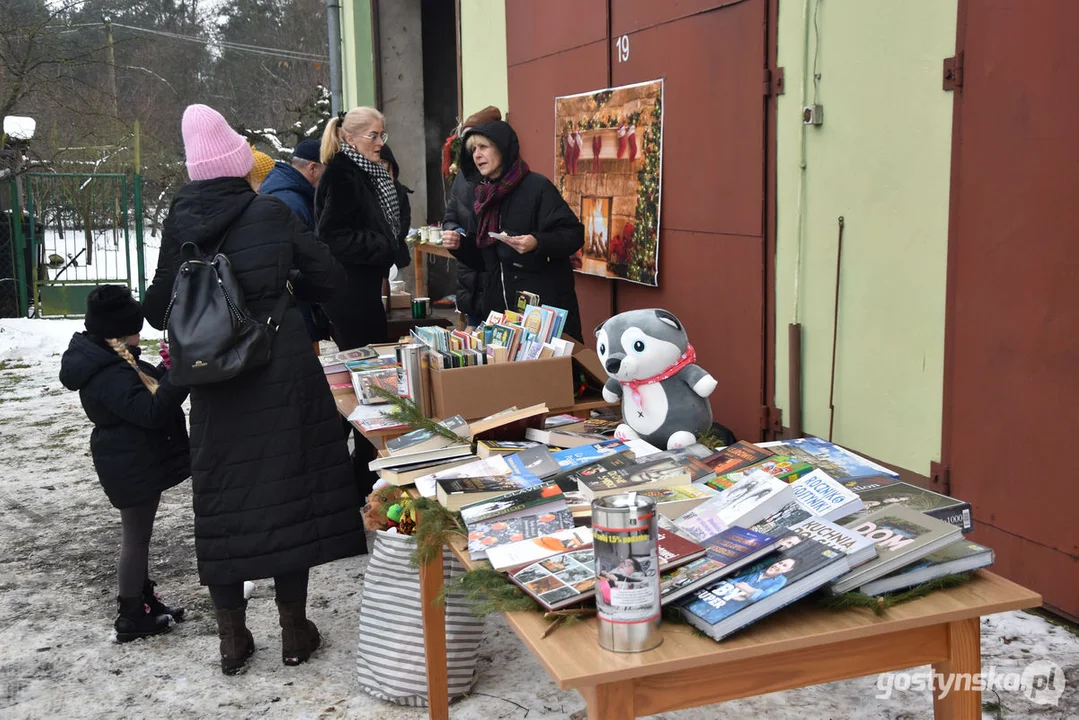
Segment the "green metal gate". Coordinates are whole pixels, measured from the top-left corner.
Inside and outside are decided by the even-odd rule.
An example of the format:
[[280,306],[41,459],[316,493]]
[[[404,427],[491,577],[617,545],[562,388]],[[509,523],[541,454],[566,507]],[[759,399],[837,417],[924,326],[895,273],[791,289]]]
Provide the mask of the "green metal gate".
[[[100,284],[119,284],[138,288],[140,297],[144,289],[144,267],[139,176],[130,185],[128,175],[113,173],[88,174],[78,173],[27,173],[24,178],[26,212],[30,218],[28,244],[30,259],[28,287],[33,288],[28,303],[37,317],[83,315],[88,292]],[[132,255],[136,260],[136,273],[132,272]],[[135,208],[130,207],[133,194]]]

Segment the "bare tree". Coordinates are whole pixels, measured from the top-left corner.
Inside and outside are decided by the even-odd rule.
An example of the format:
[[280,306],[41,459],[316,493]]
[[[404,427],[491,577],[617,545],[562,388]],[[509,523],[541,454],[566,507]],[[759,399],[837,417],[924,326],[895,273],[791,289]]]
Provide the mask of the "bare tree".
[[89,90],[97,90],[85,84],[77,71],[98,61],[97,57],[104,46],[103,39],[91,46],[75,40],[70,33],[70,16],[83,4],[85,0],[63,0],[47,3],[43,0],[6,0],[5,9],[0,19],[0,116],[5,116],[33,105],[47,104],[74,109],[89,100]]

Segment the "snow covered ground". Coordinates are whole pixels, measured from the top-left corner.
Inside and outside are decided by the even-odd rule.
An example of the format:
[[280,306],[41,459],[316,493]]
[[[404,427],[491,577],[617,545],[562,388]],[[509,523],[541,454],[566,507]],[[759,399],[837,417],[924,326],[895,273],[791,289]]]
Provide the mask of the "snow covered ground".
[[[354,558],[314,569],[310,592],[311,615],[329,642],[308,665],[288,669],[279,662],[280,637],[270,582],[260,582],[249,605],[249,621],[259,649],[245,674],[226,678],[218,670],[215,626],[207,594],[196,579],[188,482],[166,493],[157,520],[151,558],[152,571],[167,601],[186,605],[190,619],[167,635],[124,645],[113,643],[114,575],[119,539],[118,513],[107,502],[96,481],[88,451],[89,425],[75,395],[58,383],[59,355],[81,322],[54,320],[0,320],[0,716],[7,718],[210,718],[355,718],[359,720],[420,720],[425,711],[395,707],[364,695],[355,684],[358,600],[367,558]],[[564,718],[584,708],[577,693],[560,691],[498,616],[488,618],[475,694],[451,706],[454,720]],[[724,716],[794,720],[813,718],[919,719],[932,716],[929,692],[897,689],[887,698],[876,697],[889,680],[902,689],[902,680],[870,677],[657,716],[671,720],[709,720]],[[1019,672],[1034,660],[1050,661],[1065,670],[1068,688],[1058,705],[1036,705],[1015,688],[1000,693],[1006,719],[1079,717],[1079,637],[1034,615],[1019,612],[988,616],[982,623],[983,671]]]

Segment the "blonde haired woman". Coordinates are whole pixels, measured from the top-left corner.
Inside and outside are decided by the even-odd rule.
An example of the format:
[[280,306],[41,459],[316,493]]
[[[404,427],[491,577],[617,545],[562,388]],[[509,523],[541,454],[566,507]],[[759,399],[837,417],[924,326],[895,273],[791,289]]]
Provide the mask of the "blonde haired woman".
[[329,247],[336,260],[344,266],[348,276],[348,290],[342,297],[323,305],[333,327],[334,339],[342,350],[386,341],[387,327],[385,310],[382,303],[382,286],[391,265],[401,259],[403,244],[398,239],[402,221],[397,191],[391,175],[381,163],[381,149],[388,139],[383,115],[373,107],[358,107],[330,119],[322,137],[321,157],[326,169],[316,190],[315,211],[318,238]]
[[91,456],[102,488],[121,516],[122,538],[117,573],[119,610],[114,625],[119,643],[168,631],[172,620],[182,620],[184,609],[165,607],[153,592],[154,582],[148,578],[149,545],[161,493],[190,477],[189,445],[185,419],[181,405],[188,391],[170,384],[165,364],[155,367],[139,359],[139,339],[143,321],[142,309],[127,287],[103,284],[89,293],[85,318],[86,332],[75,333],[61,361],[60,380],[70,390],[78,390],[84,410],[94,426],[90,439]]

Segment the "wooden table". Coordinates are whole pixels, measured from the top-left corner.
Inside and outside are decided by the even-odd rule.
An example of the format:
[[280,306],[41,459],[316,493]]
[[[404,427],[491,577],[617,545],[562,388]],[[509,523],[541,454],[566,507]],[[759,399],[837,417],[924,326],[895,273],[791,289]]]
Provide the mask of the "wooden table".
[[[585,620],[541,638],[548,624],[538,612],[504,613],[507,622],[561,689],[577,689],[585,699],[589,720],[623,720],[823,683],[931,664],[935,673],[981,673],[980,616],[1041,605],[1040,595],[985,570],[977,572],[968,583],[889,609],[883,618],[863,609],[832,611],[814,606],[811,600],[783,609],[720,643],[698,636],[688,625],[664,624],[664,644],[648,652],[631,654],[609,652],[599,647],[596,619]],[[443,587],[442,566],[440,561],[420,570],[431,719],[448,720],[445,656],[445,620],[443,608],[433,602]],[[937,720],[981,720],[981,692],[955,689],[933,704]],[[455,555],[468,569],[488,564],[469,562],[464,539],[450,545]]]
[[424,318],[413,318],[411,314],[411,308],[396,308],[387,311],[387,337],[394,341],[402,337],[407,337],[413,328],[418,327],[435,325],[450,328],[458,328],[460,321],[460,315],[456,309],[432,308],[432,314]]
[[426,267],[424,255],[432,255],[456,260],[450,251],[441,245],[417,242],[413,244],[413,264],[415,276],[415,293],[417,297],[427,297],[427,281],[425,271]]
[[[561,689],[577,689],[585,699],[589,720],[622,720],[823,683],[931,664],[936,674],[981,672],[980,616],[1041,605],[1040,595],[985,570],[976,572],[969,582],[890,609],[883,618],[861,608],[837,612],[816,607],[810,599],[783,609],[720,643],[698,636],[688,625],[663,624],[664,644],[648,652],[632,654],[613,653],[599,648],[596,619],[584,620],[541,638],[548,624],[538,612],[505,613],[506,621]],[[445,583],[441,558],[420,567],[420,578],[430,719],[449,720],[444,607],[437,600]],[[934,701],[934,716],[940,720],[981,720],[981,693],[967,684]],[[486,561],[470,562],[464,537],[450,543],[451,550],[467,569],[490,566]],[[380,442],[405,430],[387,430],[368,434]],[[351,411],[348,398],[338,398],[338,408],[347,416]],[[551,414],[585,411],[583,406],[551,410]],[[602,400],[589,399],[581,405],[602,406]]]

